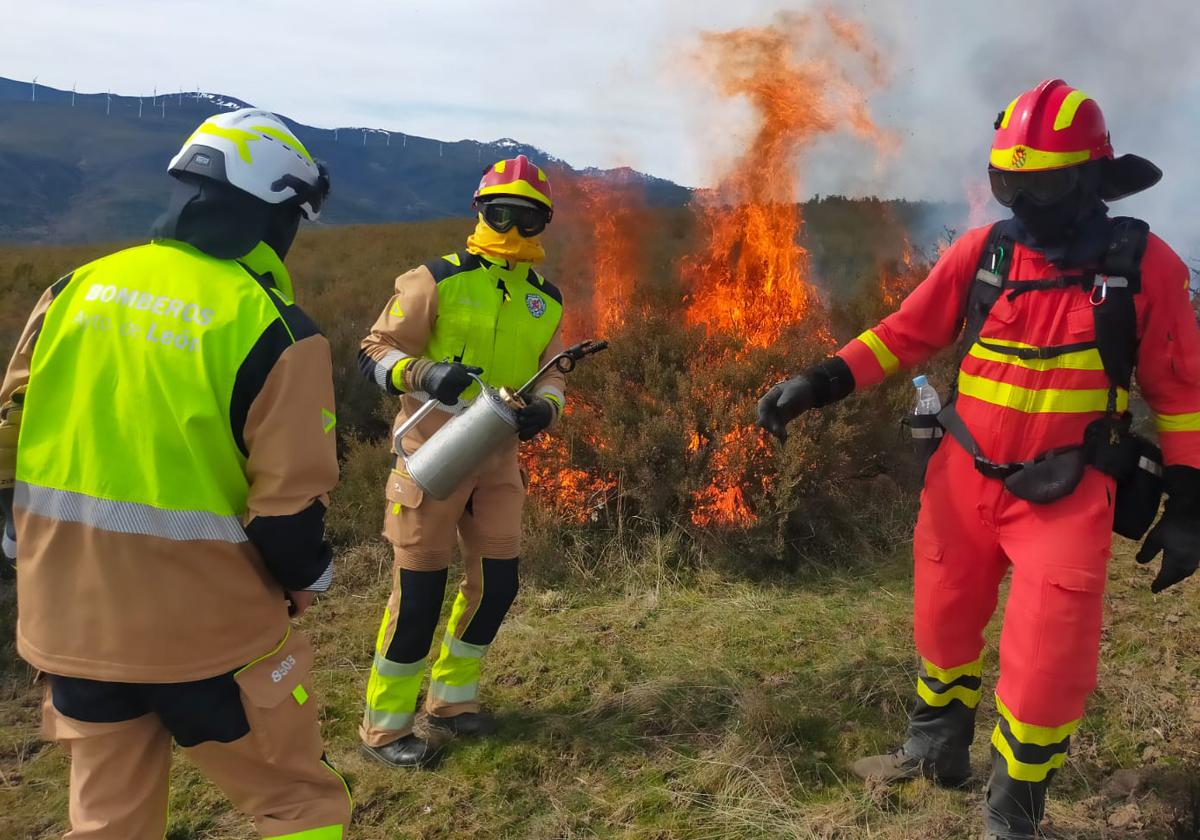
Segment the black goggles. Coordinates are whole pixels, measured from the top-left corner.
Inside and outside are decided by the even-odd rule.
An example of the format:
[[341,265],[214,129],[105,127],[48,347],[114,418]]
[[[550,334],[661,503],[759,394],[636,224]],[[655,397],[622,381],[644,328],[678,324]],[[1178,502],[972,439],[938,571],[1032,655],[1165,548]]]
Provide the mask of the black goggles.
[[543,232],[549,221],[549,212],[539,207],[492,202],[487,202],[481,205],[481,212],[485,222],[498,233],[506,233],[515,226],[522,237],[533,237]]
[[1040,206],[1053,205],[1067,196],[1078,186],[1080,179],[1078,167],[1072,166],[1059,169],[1027,172],[1013,172],[989,167],[989,176],[992,192],[997,201],[1005,207],[1012,207],[1019,197],[1024,196],[1033,203]]

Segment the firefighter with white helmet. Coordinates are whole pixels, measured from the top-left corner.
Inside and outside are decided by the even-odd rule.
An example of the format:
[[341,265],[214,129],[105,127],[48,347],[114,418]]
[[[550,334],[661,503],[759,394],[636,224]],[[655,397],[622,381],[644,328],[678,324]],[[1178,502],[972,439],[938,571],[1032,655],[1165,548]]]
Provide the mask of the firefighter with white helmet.
[[337,482],[332,371],[328,342],[297,305],[284,260],[303,218],[316,219],[329,190],[329,177],[284,123],[264,110],[244,109],[205,120],[169,165],[175,188],[151,243],[112,254],[79,268],[47,289],[34,308],[0,388],[0,486],[13,530],[6,542],[18,559],[18,653],[47,677],[43,731],[70,753],[70,838],[158,840],[165,834],[172,741],[247,814],[263,837],[321,840],[343,837],[352,807],[345,781],[325,757],[311,683],[312,647],[289,620],[329,586],[333,563],[322,533],[328,494]]

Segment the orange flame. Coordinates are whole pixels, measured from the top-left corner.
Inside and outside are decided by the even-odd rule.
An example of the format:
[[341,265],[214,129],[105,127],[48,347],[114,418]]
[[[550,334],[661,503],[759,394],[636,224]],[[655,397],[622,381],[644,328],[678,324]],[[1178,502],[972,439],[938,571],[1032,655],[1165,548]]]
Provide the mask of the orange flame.
[[[752,425],[736,426],[724,435],[711,457],[710,464],[713,479],[711,483],[692,494],[691,520],[695,525],[707,527],[747,527],[758,520],[747,501],[746,490],[756,484],[763,490],[769,489],[773,473],[771,462],[773,455],[771,448],[759,429]],[[695,441],[700,437],[693,432]]]
[[683,260],[680,274],[692,290],[687,299],[686,322],[742,337],[748,347],[765,347],[774,343],[785,329],[814,313],[817,297],[809,282],[809,253],[797,242],[802,224],[798,202],[797,166],[803,154],[818,137],[845,130],[882,147],[885,136],[869,117],[864,94],[833,54],[854,53],[864,60],[872,81],[882,80],[881,58],[867,47],[860,28],[828,11],[823,17],[785,16],[776,26],[704,34],[702,61],[723,96],[748,98],[758,116],[758,129],[748,149],[731,164],[715,190],[700,194],[694,203],[706,237],[702,251]]
[[635,233],[642,229],[640,216],[645,210],[642,184],[635,181],[631,170],[619,170],[601,175],[578,175],[565,170],[555,173],[556,199],[562,210],[555,218],[556,231],[573,245],[570,276],[562,278],[572,301],[562,330],[568,342],[610,334],[623,327],[633,308],[638,268],[641,262],[641,242]]

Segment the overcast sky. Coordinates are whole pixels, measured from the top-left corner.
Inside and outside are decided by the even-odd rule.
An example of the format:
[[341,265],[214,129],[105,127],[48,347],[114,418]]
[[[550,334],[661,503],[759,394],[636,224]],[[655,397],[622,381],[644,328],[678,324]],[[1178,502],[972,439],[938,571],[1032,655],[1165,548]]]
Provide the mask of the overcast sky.
[[[39,80],[57,87],[136,94],[184,88],[227,93],[316,126],[372,126],[439,138],[490,140],[508,136],[539,146],[577,166],[626,164],[689,185],[710,185],[721,158],[733,152],[751,127],[752,113],[742,104],[721,100],[687,57],[698,49],[700,32],[770,24],[782,10],[803,11],[818,5],[800,0],[638,0],[524,0],[518,3],[457,0],[345,0],[322,4],[303,0],[37,0],[0,0],[6,36],[0,52],[0,76]],[[1060,76],[1094,96],[1105,110],[1117,152],[1134,151],[1156,161],[1167,176],[1148,196],[1115,205],[1118,212],[1139,213],[1180,246],[1200,245],[1200,164],[1200,3],[1195,0],[1007,0],[1002,4],[965,0],[837,1],[835,7],[863,23],[883,56],[889,82],[870,99],[873,116],[897,135],[899,146],[882,161],[851,143],[829,142],[803,166],[804,194],[833,192],[963,200],[968,182],[981,182],[995,114],[1016,94],[1047,76]]]

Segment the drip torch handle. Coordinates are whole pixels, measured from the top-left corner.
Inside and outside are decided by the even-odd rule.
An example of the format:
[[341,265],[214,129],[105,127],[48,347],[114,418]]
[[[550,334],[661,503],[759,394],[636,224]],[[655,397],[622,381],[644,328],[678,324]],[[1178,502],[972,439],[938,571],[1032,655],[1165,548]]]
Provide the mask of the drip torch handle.
[[524,385],[517,392],[520,397],[527,397],[528,393],[541,377],[554,368],[565,374],[572,372],[578,361],[590,355],[603,351],[609,347],[609,343],[605,340],[597,341],[588,339],[566,349],[551,359]]
[[433,411],[439,401],[435,398],[431,398],[425,403],[396,430],[393,437],[396,451],[403,454],[402,444],[403,438],[427,416]]

